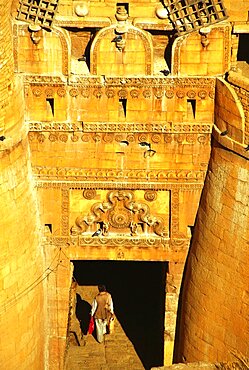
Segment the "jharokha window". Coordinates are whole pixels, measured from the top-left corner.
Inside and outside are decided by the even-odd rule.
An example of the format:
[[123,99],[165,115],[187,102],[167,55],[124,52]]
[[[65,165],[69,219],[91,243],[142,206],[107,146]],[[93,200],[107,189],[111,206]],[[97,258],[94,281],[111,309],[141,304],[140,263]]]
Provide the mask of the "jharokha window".
[[164,3],[169,13],[169,17],[174,25],[179,36],[201,28],[224,20],[224,19],[228,18],[225,7],[224,9],[222,0],[164,0]]
[[18,10],[17,19],[22,21],[26,21],[29,23],[40,25],[41,27],[50,29],[52,25],[53,20],[56,10],[58,4],[58,0],[20,0],[20,5]]

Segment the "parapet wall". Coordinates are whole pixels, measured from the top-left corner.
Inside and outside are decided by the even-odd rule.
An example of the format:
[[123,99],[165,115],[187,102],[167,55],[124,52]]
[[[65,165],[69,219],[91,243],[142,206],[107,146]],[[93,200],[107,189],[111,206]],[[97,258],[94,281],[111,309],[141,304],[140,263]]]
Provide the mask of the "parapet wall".
[[205,183],[198,214],[184,280],[182,316],[179,336],[178,361],[194,362],[199,361],[232,361],[230,351],[234,349],[239,351],[247,357],[249,353],[248,343],[249,337],[249,320],[248,316],[249,302],[248,282],[249,252],[248,244],[249,236],[249,198],[248,194],[249,166],[248,160],[222,147],[214,140],[208,174]]

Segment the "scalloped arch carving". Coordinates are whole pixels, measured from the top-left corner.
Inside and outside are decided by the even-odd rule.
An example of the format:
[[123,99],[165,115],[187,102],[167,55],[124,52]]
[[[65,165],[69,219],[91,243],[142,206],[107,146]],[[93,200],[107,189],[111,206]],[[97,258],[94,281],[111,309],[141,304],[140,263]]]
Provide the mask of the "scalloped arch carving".
[[145,31],[130,25],[127,30],[122,36],[125,42],[124,52],[117,49],[115,42],[112,41],[116,35],[115,32],[116,24],[102,29],[97,33],[91,47],[90,56],[91,54],[91,73],[101,75],[109,75],[107,76],[117,75],[121,76],[131,74],[150,75],[152,74],[153,58],[153,47],[150,35]]

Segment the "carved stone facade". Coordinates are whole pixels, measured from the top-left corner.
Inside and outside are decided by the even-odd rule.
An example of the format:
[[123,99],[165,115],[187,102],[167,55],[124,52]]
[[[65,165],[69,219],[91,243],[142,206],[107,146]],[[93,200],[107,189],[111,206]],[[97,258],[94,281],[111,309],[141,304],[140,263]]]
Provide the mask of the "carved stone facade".
[[[202,28],[197,25],[189,32],[186,15],[184,36],[176,37],[179,24],[174,25],[168,14],[167,3],[149,1],[145,4],[134,0],[129,3],[115,4],[109,1],[80,3],[69,0],[33,1],[13,3],[12,10],[5,11],[5,25],[8,45],[0,38],[4,61],[0,66],[2,111],[0,143],[4,170],[11,164],[15,169],[3,183],[3,195],[8,188],[12,203],[4,202],[25,208],[24,199],[20,200],[20,194],[30,194],[27,204],[34,210],[33,236],[26,240],[22,233],[25,248],[32,251],[31,276],[36,266],[34,262],[44,255],[44,267],[50,266],[57,257],[58,262],[48,283],[37,290],[38,307],[45,307],[42,318],[47,328],[38,332],[47,333],[31,346],[34,350],[25,361],[26,368],[62,369],[67,342],[69,295],[73,271],[70,261],[151,261],[167,263],[164,323],[164,365],[171,364],[173,360],[179,298],[184,268],[201,195],[208,169],[213,136],[217,144],[248,160],[248,84],[230,73],[230,66],[236,67],[235,55],[239,45],[231,42],[238,19],[246,27],[248,9],[245,4],[239,6],[228,3],[231,19]],[[8,275],[23,264],[23,250],[17,246],[15,252],[20,249],[20,256],[3,271]],[[4,240],[3,258],[10,253],[10,246],[19,244],[17,239]],[[20,290],[18,279],[12,284],[5,278],[6,296],[16,288]],[[40,322],[31,329],[30,320],[22,347],[40,326]],[[15,350],[9,345],[2,362],[8,364]],[[15,338],[19,358],[15,366],[19,365],[22,348]],[[196,7],[196,1],[186,1],[186,7]],[[43,9],[45,5],[54,9],[48,15]],[[26,209],[17,214],[20,220],[27,213]],[[10,11],[12,15],[12,30],[8,28]],[[219,162],[214,161],[214,172],[219,170]],[[15,316],[15,312],[8,316],[7,323]],[[226,195],[218,200],[226,203]],[[203,246],[208,249],[208,237]],[[41,362],[43,347],[46,354]],[[207,218],[212,219],[212,208]],[[25,183],[21,193],[18,187]],[[204,227],[200,220],[199,231]],[[193,343],[193,348],[197,348],[199,343]],[[12,222],[8,234],[12,234]],[[39,358],[35,364],[35,352]],[[32,213],[27,218],[31,223]],[[20,170],[24,162],[25,171]],[[37,205],[33,192],[37,194]],[[22,305],[16,311],[22,312]],[[7,330],[3,324],[2,333]]]

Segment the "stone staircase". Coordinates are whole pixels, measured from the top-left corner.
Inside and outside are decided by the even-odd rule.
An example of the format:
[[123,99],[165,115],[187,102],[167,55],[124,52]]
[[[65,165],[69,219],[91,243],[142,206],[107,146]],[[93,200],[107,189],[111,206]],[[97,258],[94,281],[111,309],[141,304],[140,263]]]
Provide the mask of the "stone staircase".
[[[105,335],[104,343],[98,343],[93,335],[86,334],[81,341],[79,337],[80,347],[74,337],[70,336],[70,342],[67,355],[65,369],[68,370],[143,370],[145,369],[136,352],[133,345],[128,338],[122,328],[116,317],[114,327],[114,333]],[[77,293],[86,301],[91,304],[95,295],[97,294],[97,287],[87,286],[77,286]],[[72,327],[75,327],[78,323],[72,322]],[[74,316],[72,321],[77,320],[75,315]]]

